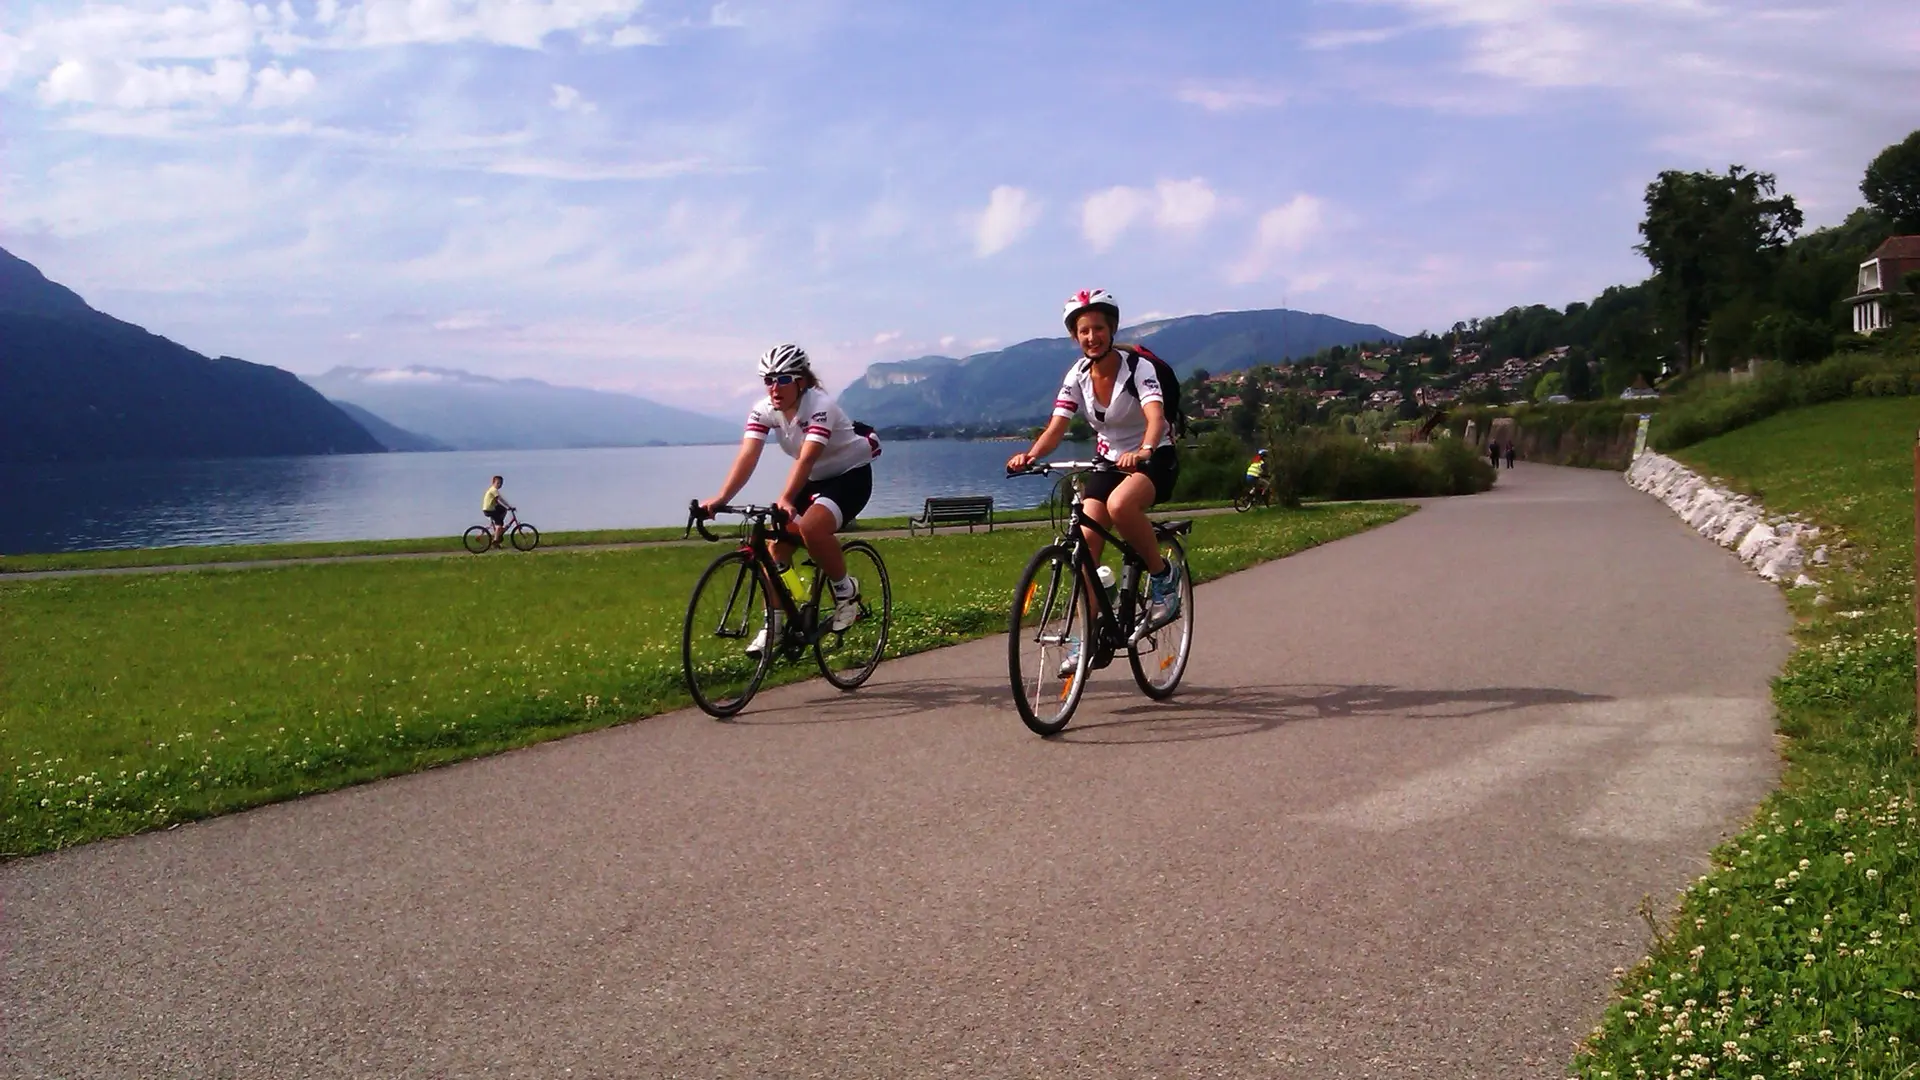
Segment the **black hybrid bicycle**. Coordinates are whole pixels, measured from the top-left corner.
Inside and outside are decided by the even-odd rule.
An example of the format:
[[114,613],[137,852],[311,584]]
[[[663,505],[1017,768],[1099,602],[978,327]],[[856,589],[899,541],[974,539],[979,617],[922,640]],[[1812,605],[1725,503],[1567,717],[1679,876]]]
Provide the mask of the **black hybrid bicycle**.
[[[1140,690],[1157,701],[1172,696],[1182,677],[1190,654],[1194,608],[1193,585],[1180,538],[1190,533],[1191,521],[1156,522],[1153,529],[1163,557],[1179,567],[1179,610],[1170,616],[1155,616],[1146,597],[1147,566],[1142,557],[1115,534],[1091,519],[1084,511],[1082,473],[1116,469],[1106,461],[1061,461],[1035,464],[1009,475],[1070,474],[1073,480],[1070,510],[1059,536],[1032,556],[1015,591],[1009,626],[1009,674],[1016,703],[1024,723],[1037,734],[1050,737],[1065,728],[1079,702],[1090,671],[1107,666],[1118,653],[1125,652]],[[1121,553],[1122,568],[1111,597],[1102,586],[1084,533],[1090,528]]]
[[[864,540],[846,540],[840,547],[859,588],[858,619],[841,631],[832,629],[833,603],[825,574],[816,570],[805,602],[791,593],[768,550],[771,539],[797,539],[787,532],[788,516],[776,506],[716,506],[715,514],[740,514],[746,519],[737,548],[716,558],[701,575],[690,599],[683,631],[683,667],[687,687],[700,709],[721,720],[739,713],[754,696],[776,658],[797,662],[810,650],[824,677],[837,688],[850,691],[866,682],[882,658],[892,621],[889,574],[878,552]],[[706,516],[697,500],[689,507],[688,534],[695,528],[708,542],[722,539],[707,528]]]
[[[516,509],[510,508],[503,527],[502,536],[508,539],[516,550],[529,551],[538,546],[540,538],[539,532],[533,525],[519,521]],[[481,554],[502,545],[493,538],[493,525],[490,523],[468,527],[463,537],[463,544],[470,553]]]

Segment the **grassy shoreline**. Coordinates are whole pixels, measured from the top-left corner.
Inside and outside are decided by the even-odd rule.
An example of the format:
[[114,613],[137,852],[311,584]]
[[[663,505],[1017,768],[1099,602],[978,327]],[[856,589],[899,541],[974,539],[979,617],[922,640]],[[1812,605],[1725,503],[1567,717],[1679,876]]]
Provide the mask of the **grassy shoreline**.
[[1571,1073],[1592,1080],[1641,1080],[1654,1077],[1920,1078],[1920,876],[1920,759],[1914,751],[1915,673],[1912,450],[1920,399],[1850,400],[1788,412],[1694,445],[1676,455],[1693,468],[1760,497],[1771,512],[1799,514],[1820,524],[1833,560],[1817,587],[1788,590],[1798,648],[1774,684],[1785,766],[1781,784],[1745,829],[1713,853],[1712,869],[1683,894],[1673,925],[1658,929],[1646,959],[1621,975],[1617,998],[1575,1059]]
[[[0,666],[0,767],[11,782],[0,790],[0,857],[18,856],[201,818],[641,718],[687,704],[680,682],[679,637],[686,599],[696,576],[723,545],[584,550],[570,559],[463,558],[298,564],[233,574],[154,574],[19,580],[0,587],[0,637],[8,642],[7,664]],[[1004,631],[1011,582],[1043,536],[1024,530],[875,541],[888,561],[895,599],[892,657]],[[1195,577],[1203,581],[1388,522],[1413,511],[1402,504],[1355,504],[1200,518],[1188,545]],[[776,667],[775,682],[810,677],[811,668]]]
[[[241,545],[186,545],[165,547],[100,549],[75,552],[0,555],[0,582],[9,574],[47,571],[212,565],[227,563],[422,554],[465,554],[459,535],[381,540],[324,541]],[[683,540],[682,526],[541,533],[541,549],[602,547]],[[1011,524],[1047,520],[1048,514],[1044,507],[995,511],[995,524]],[[858,520],[851,532],[872,532],[907,529],[907,515]],[[1155,508],[1156,514],[1231,505],[1223,500],[1165,504]]]

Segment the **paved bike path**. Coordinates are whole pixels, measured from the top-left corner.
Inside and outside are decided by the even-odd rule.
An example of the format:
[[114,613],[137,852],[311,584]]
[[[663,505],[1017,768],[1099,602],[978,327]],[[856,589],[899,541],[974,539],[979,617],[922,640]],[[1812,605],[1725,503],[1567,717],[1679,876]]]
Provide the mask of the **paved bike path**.
[[1097,674],[1072,726],[1055,741],[1029,735],[1010,706],[1000,638],[886,663],[868,688],[844,696],[817,682],[767,692],[733,725],[685,712],[418,775],[0,867],[5,1014],[0,1075],[31,1077],[763,1077],[1559,1077],[1622,965],[1643,952],[1642,896],[1666,902],[1770,787],[1775,770],[1767,682],[1789,649],[1782,597],[1611,473],[1522,466],[1481,497],[1430,502],[1404,521],[1199,587],[1195,658],[1179,697],[1163,706],[1138,695],[1122,662]]

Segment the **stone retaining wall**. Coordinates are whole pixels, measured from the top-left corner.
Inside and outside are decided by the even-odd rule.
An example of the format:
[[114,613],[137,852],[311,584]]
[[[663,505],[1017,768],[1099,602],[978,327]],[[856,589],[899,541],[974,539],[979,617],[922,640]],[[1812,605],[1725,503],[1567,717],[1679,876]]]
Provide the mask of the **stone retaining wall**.
[[1821,530],[1790,516],[1772,515],[1750,497],[1710,483],[1674,459],[1648,451],[1636,459],[1626,473],[1627,483],[1660,499],[1695,530],[1735,552],[1741,560],[1769,581],[1786,581],[1797,587],[1817,584],[1805,571],[1828,563],[1827,547],[1812,547]]

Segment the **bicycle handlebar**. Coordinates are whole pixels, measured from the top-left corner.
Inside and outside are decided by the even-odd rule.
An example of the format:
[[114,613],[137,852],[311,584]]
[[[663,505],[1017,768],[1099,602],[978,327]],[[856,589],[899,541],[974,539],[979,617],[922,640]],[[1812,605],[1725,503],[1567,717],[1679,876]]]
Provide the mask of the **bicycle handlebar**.
[[720,514],[741,514],[750,520],[765,519],[771,521],[776,531],[783,531],[790,519],[786,511],[777,506],[767,505],[722,505],[714,507],[710,512],[696,499],[690,501],[687,529],[682,537],[689,535],[696,527],[702,538],[710,542],[720,541],[721,537],[710,532],[706,526],[707,520]]
[[1054,472],[1104,472],[1121,471],[1115,463],[1099,459],[1083,461],[1068,460],[1045,462],[1034,462],[1022,469],[1007,469],[1007,477],[1026,475],[1049,475]]

